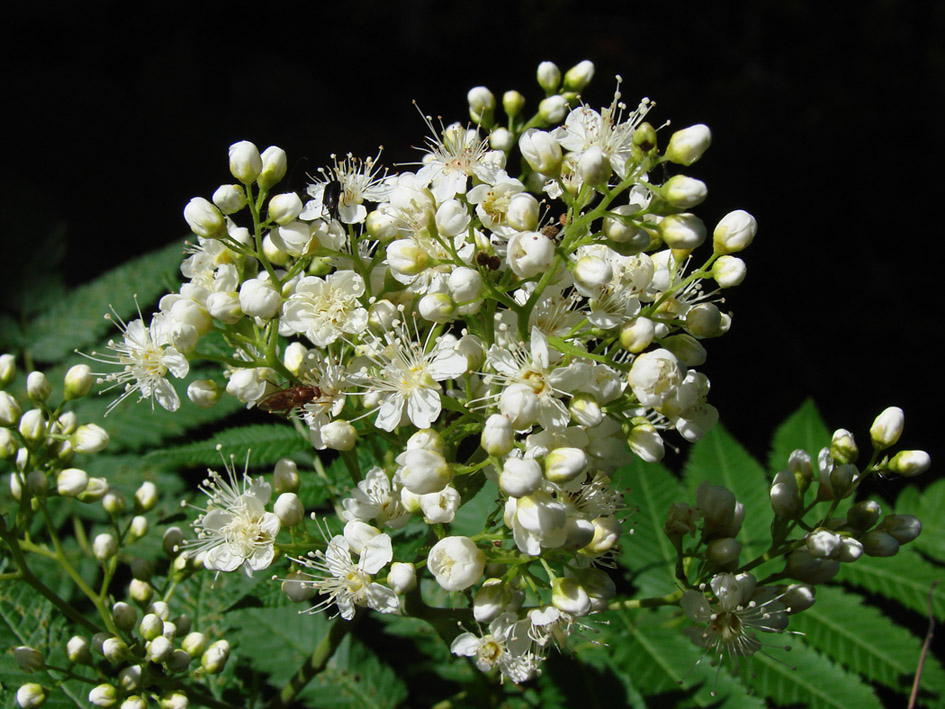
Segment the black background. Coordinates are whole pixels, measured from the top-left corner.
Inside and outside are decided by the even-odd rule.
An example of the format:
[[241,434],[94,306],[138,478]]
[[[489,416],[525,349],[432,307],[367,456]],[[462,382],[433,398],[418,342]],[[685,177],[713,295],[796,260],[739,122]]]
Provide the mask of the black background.
[[619,72],[628,104],[644,94],[657,101],[652,123],[671,119],[675,129],[703,121],[713,129],[713,146],[688,172],[708,182],[710,197],[697,211],[710,227],[730,209],[745,208],[757,217],[761,231],[744,256],[750,269],[746,283],[729,294],[735,323],[727,337],[708,343],[712,400],[728,428],[754,452],[765,457],[770,432],[810,394],[831,426],[851,428],[868,448],[867,428],[880,409],[895,404],[906,409],[905,447],[926,449],[940,462],[942,195],[945,4],[928,2],[756,2],[712,4],[556,1],[497,2],[371,1],[355,3],[187,4],[168,2],[44,4],[5,10],[2,64],[6,127],[3,151],[3,282],[6,306],[41,235],[54,223],[67,229],[66,272],[71,286],[187,232],[181,209],[193,195],[210,196],[217,185],[228,181],[227,146],[240,139],[280,146],[289,153],[288,188],[301,189],[306,173],[328,162],[331,152],[373,155],[383,143],[385,164],[417,160],[425,129],[411,101],[446,120],[466,120],[465,91],[483,83],[497,94],[516,87],[535,105],[540,95],[533,78],[538,61],[549,59],[564,69],[587,57],[596,63],[597,77],[584,96],[593,107],[608,103]]

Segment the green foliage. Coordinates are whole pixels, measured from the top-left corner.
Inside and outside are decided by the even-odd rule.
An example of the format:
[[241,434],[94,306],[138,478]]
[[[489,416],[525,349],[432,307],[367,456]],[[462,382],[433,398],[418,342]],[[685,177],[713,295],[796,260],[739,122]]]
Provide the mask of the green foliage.
[[292,427],[284,424],[258,424],[227,429],[204,440],[167,449],[152,451],[145,456],[146,460],[160,460],[163,465],[186,467],[206,466],[219,468],[221,464],[221,452],[225,457],[232,453],[237,456],[236,463],[241,468],[246,451],[250,451],[250,467],[255,468],[271,466],[281,459],[311,452],[311,444]]

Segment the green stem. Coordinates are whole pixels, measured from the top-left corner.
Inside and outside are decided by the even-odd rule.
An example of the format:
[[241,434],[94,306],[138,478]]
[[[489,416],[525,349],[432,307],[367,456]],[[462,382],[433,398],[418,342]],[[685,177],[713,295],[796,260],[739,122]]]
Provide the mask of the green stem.
[[611,602],[608,607],[609,610],[625,609],[628,610],[651,607],[656,607],[670,605],[676,605],[684,593],[679,588],[678,590],[660,597],[651,597],[649,598]]

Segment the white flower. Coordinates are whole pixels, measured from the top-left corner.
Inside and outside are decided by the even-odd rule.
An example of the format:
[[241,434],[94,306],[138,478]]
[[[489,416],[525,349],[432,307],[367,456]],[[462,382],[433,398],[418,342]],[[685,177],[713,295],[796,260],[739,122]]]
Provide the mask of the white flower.
[[508,612],[500,614],[489,626],[489,633],[481,637],[469,632],[463,633],[456,637],[451,645],[451,652],[455,655],[474,658],[478,669],[485,672],[495,668],[499,669],[503,679],[507,678],[516,683],[526,682],[537,672],[541,658],[531,653],[529,647],[531,643],[527,633],[528,620],[518,621],[513,613]]
[[470,204],[476,205],[476,212],[483,226],[499,236],[507,237],[516,231],[508,226],[507,215],[511,201],[513,196],[524,191],[524,186],[518,179],[508,178],[497,181],[494,185],[480,184],[468,191],[467,198]]
[[419,429],[429,428],[438,418],[441,412],[440,387],[439,382],[459,377],[467,371],[467,359],[444,340],[438,339],[431,345],[432,329],[423,343],[419,342],[419,331],[415,341],[405,323],[398,321],[394,323],[394,332],[385,332],[383,341],[375,336],[364,355],[374,365],[370,370],[366,367],[350,377],[352,383],[369,388],[369,393],[379,395],[379,406],[375,425],[383,430],[392,431],[401,425],[404,415]]
[[267,568],[273,560],[275,539],[281,527],[277,514],[266,511],[265,507],[271,496],[271,486],[263,480],[250,478],[244,469],[241,487],[237,480],[232,459],[227,463],[224,459],[226,478],[210,469],[208,478],[201,486],[201,491],[210,498],[207,506],[193,523],[198,539],[184,543],[189,557],[201,554],[205,568],[219,572],[232,572],[242,566],[249,576],[255,571]]
[[366,606],[382,613],[396,613],[399,609],[399,602],[395,591],[373,581],[372,576],[382,569],[393,557],[391,539],[388,534],[382,533],[376,535],[363,545],[357,563],[353,563],[351,546],[344,536],[334,536],[328,543],[326,550],[312,552],[308,558],[293,560],[317,573],[302,572],[311,581],[302,581],[302,585],[328,597],[307,611],[311,613],[320,611],[332,604],[336,605],[342,618],[349,621],[355,616],[355,606]]
[[341,516],[347,521],[356,519],[363,521],[375,520],[378,525],[397,529],[404,526],[409,520],[409,515],[401,505],[399,492],[394,491],[387,475],[380,467],[374,466],[351,492],[351,497],[342,500],[343,512]]
[[677,389],[683,382],[685,376],[676,358],[670,351],[661,348],[650,352],[646,352],[637,357],[634,361],[628,376],[633,393],[644,407],[658,408],[675,394]]
[[505,156],[502,151],[490,151],[488,139],[481,139],[476,129],[462,127],[458,122],[443,129],[438,138],[430,118],[426,117],[426,122],[434,136],[427,138],[428,149],[423,166],[416,175],[423,185],[432,184],[431,189],[437,201],[441,202],[451,198],[457,193],[466,194],[468,178],[475,177],[487,184],[494,184],[504,171]]
[[439,585],[446,591],[459,591],[470,587],[480,580],[485,568],[486,556],[469,538],[461,536],[450,536],[440,540],[430,550],[427,560],[427,566]]
[[373,158],[369,157],[362,161],[349,154],[339,163],[335,155],[331,155],[333,164],[330,168],[318,168],[322,178],[310,185],[306,190],[312,199],[307,202],[299,218],[305,220],[323,219],[330,216],[331,208],[325,204],[324,195],[326,186],[333,181],[339,183],[340,189],[336,206],[338,219],[345,224],[355,224],[363,222],[368,214],[363,204],[364,200],[377,203],[387,199],[393,185],[391,180],[386,177],[386,169],[382,170],[377,163],[380,153]]
[[107,364],[116,364],[123,367],[122,371],[104,374],[104,381],[114,383],[106,391],[118,386],[124,386],[123,393],[106,408],[106,416],[122,401],[137,391],[140,399],[150,398],[153,406],[155,401],[168,411],[176,411],[181,403],[174,388],[165,378],[168,372],[181,379],[189,373],[189,362],[171,343],[173,321],[162,313],[156,313],[147,328],[140,317],[126,324],[116,315],[115,319],[123,336],[122,342],[109,341],[107,347],[116,354],[106,355],[93,352],[89,358]]
[[565,124],[554,131],[553,135],[564,149],[571,152],[576,161],[586,151],[593,147],[598,148],[615,173],[622,179],[627,178],[627,163],[631,156],[632,140],[634,131],[652,107],[649,99],[643,98],[638,107],[623,121],[623,115],[626,105],[621,102],[619,89],[620,77],[618,77],[618,87],[610,106],[598,113],[584,104],[571,111],[565,120]]
[[344,334],[358,334],[366,328],[368,323],[368,311],[360,305],[358,299],[364,294],[365,284],[361,276],[351,270],[341,270],[329,275],[324,279],[313,276],[303,278],[296,284],[295,291],[284,304],[282,322],[293,331],[305,335],[313,344],[323,347],[335,341]]

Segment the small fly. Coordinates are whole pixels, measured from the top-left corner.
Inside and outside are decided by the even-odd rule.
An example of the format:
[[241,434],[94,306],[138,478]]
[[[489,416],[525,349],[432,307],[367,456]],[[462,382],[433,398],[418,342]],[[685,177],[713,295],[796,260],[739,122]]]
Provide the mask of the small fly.
[[293,386],[276,391],[260,400],[257,405],[259,409],[271,413],[287,413],[294,409],[299,408],[321,396],[321,390],[315,386]]

